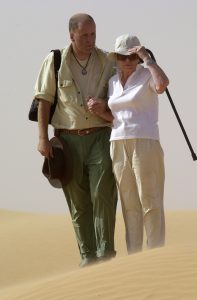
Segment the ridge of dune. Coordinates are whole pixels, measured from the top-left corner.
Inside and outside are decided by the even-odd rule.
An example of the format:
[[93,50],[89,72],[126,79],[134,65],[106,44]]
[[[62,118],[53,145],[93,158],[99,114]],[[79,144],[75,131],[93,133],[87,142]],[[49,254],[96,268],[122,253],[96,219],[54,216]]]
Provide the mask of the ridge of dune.
[[78,268],[79,256],[71,221],[69,215],[51,215],[0,211],[1,224],[0,229],[1,248],[0,265],[0,281],[1,287],[0,300],[58,300],[62,299],[71,300],[101,299],[106,300],[126,299],[143,300],[156,299],[189,300],[197,299],[197,212],[189,212],[183,211],[166,213],[167,233],[166,247],[150,250],[145,250],[139,254],[127,256],[124,238],[124,226],[121,213],[117,214],[116,232],[115,237],[117,253],[117,257],[111,261],[83,269]]
[[44,279],[40,282],[29,284],[28,283],[3,292],[1,298],[3,300],[25,300],[29,299],[34,300],[58,300],[62,299],[73,300],[78,299],[82,300],[99,299],[115,300],[122,299],[133,299],[137,300],[146,299],[182,299],[187,300],[192,299],[196,299],[197,293],[197,256],[196,245],[190,243],[190,245],[178,247],[170,246],[164,248],[147,251],[130,256],[120,257],[109,262],[105,263],[81,270],[73,271]]

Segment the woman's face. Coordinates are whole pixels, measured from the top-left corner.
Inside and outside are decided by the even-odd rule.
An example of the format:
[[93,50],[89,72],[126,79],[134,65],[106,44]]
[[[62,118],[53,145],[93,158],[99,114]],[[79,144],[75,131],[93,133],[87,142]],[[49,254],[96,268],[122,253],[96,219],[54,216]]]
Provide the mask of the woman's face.
[[117,64],[120,70],[120,71],[132,74],[134,72],[135,72],[137,66],[139,62],[139,58],[138,55],[134,54],[128,55],[124,55],[118,54],[116,55],[117,59]]

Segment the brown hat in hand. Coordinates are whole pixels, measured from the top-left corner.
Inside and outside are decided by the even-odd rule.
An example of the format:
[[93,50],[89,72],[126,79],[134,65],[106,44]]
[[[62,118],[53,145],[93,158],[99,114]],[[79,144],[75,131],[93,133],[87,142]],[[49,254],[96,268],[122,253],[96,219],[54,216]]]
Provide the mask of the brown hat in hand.
[[56,188],[61,188],[63,187],[71,180],[72,176],[72,161],[71,152],[67,143],[59,137],[53,137],[50,141],[50,142],[52,146],[53,153],[53,157],[45,158],[43,163],[42,172],[52,186]]

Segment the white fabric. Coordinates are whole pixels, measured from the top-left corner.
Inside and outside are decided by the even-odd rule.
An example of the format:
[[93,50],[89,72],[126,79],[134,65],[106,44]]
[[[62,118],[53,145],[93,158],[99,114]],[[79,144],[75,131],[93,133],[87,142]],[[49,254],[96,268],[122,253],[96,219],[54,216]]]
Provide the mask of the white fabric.
[[115,140],[135,138],[145,138],[150,139],[159,140],[158,119],[158,96],[156,92],[150,71],[142,66],[138,65],[136,70],[128,79],[124,87],[122,85],[119,78],[118,74],[114,75],[109,81],[109,86],[108,95],[109,99],[108,104],[112,112],[114,118],[113,122],[113,126],[110,141]]
[[126,231],[126,240],[128,253],[133,253],[141,250],[143,242],[143,227],[145,227],[147,239],[147,244],[148,248],[151,248],[163,246],[165,241],[165,223],[163,203],[164,183],[164,170],[163,151],[158,140],[146,139],[131,139],[129,140],[120,140],[111,142],[110,153],[112,160],[113,171],[115,176],[121,202]]

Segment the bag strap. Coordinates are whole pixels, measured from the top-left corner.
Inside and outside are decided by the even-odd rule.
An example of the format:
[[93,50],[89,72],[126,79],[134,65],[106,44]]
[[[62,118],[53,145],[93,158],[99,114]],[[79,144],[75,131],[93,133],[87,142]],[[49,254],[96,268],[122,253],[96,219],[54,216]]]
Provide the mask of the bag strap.
[[54,49],[56,50],[52,50],[50,51],[54,53],[54,69],[55,77],[56,85],[56,89],[54,101],[53,106],[51,109],[52,110],[51,113],[51,118],[55,110],[57,102],[57,94],[58,88],[57,90],[58,80],[58,73],[61,63],[61,53],[59,49]]

